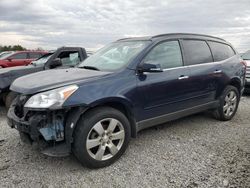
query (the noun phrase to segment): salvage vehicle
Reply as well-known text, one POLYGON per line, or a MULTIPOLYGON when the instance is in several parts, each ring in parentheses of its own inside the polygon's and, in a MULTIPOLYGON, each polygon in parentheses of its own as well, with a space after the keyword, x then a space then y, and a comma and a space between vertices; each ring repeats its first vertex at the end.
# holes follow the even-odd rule
POLYGON ((26 65, 30 64, 33 61, 37 59, 48 52, 44 51, 12 51, 12 52, 4 54, 1 58, 0 56, 0 68, 12 67, 26 65))
POLYGON ((245 91, 246 93, 250 93, 250 51, 249 51, 245 53, 241 56, 246 63, 247 68, 246 73, 246 78, 245 91))
POLYGON ((18 93, 18 97, 13 102, 8 112, 8 123, 10 127, 18 130, 23 141, 46 143, 47 147, 41 152, 50 156, 67 156, 72 152, 82 164, 90 168, 100 168, 111 164, 119 158, 125 151, 131 137, 135 137, 140 130, 202 111, 211 110, 217 120, 227 121, 233 118, 237 110, 241 95, 244 89, 246 68, 240 56, 230 44, 222 39, 206 35, 192 34, 164 34, 151 37, 129 38, 119 40, 101 49, 81 63, 77 68, 50 70, 28 75, 15 80, 11 86, 11 90, 18 93))
POLYGON ((9 108, 10 105, 12 101, 16 96, 16 93, 10 92, 9 89, 10 86, 13 81, 18 78, 25 75, 41 71, 56 68, 60 68, 65 67, 63 68, 71 67, 76 65, 87 58, 87 55, 85 49, 80 47, 62 47, 57 49, 57 50, 53 52, 49 52, 27 66, 9 67, 11 68, 0 69, 0 94, 1 98, 4 102, 6 107, 9 108))

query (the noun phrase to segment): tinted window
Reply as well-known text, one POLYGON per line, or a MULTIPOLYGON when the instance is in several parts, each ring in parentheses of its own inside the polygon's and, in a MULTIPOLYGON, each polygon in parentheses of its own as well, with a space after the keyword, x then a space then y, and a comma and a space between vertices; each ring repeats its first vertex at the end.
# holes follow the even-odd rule
POLYGON ((214 58, 215 61, 219 61, 227 59, 235 55, 235 53, 232 48, 228 45, 216 42, 208 42, 210 47, 211 47, 211 48, 214 58))
POLYGON ((209 48, 206 42, 205 41, 195 40, 183 40, 184 53, 185 57, 185 64, 188 65, 193 65, 197 64, 213 62, 212 56, 209 48))
POLYGON ((16 54, 10 57, 12 59, 27 59, 27 53, 20 53, 16 54))
POLYGON ((73 66, 79 63, 80 63, 80 57, 78 52, 76 51, 73 51, 69 52, 65 52, 59 53, 61 54, 57 57, 61 59, 63 65, 69 66, 73 66))
POLYGON ((182 57, 180 48, 179 43, 178 41, 167 41, 169 42, 164 42, 158 45, 152 49, 146 57, 144 61, 145 63, 156 64, 160 64, 162 69, 172 68, 175 67, 182 66, 182 57))
POLYGON ((37 59, 42 56, 41 55, 40 53, 29 53, 29 58, 32 59, 37 59))

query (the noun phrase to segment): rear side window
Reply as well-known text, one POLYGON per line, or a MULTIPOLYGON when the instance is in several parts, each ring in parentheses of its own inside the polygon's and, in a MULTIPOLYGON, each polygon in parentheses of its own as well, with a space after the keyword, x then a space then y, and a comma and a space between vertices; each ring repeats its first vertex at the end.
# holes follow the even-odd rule
POLYGON ((151 50, 144 60, 145 63, 156 64, 160 64, 162 69, 172 68, 181 66, 183 65, 182 60, 182 56, 180 48, 179 43, 178 41, 168 41, 159 44, 151 50))
POLYGON ((205 41, 199 40, 183 40, 182 42, 184 50, 185 62, 186 65, 192 65, 206 63, 213 62, 212 55, 210 50, 209 47, 205 41))
POLYGON ((11 56, 10 59, 27 59, 27 53, 18 53, 16 54, 11 56))
POLYGON ((235 55, 235 52, 234 51, 229 45, 221 43, 208 41, 209 45, 210 46, 214 57, 214 61, 221 61, 229 58, 235 55))
POLYGON ((37 58, 41 57, 42 54, 38 53, 34 53, 36 52, 32 53, 29 53, 29 58, 32 59, 39 59, 37 58))

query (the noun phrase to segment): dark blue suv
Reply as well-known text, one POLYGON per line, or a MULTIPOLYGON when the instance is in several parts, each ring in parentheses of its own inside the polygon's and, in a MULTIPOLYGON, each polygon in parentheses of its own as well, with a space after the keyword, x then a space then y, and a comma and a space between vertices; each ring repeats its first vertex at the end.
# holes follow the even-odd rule
POLYGON ((210 36, 194 34, 165 34, 151 37, 121 39, 106 46, 80 64, 77 68, 53 70, 44 71, 19 78, 11 86, 12 91, 18 93, 18 97, 13 102, 8 112, 8 124, 19 131, 23 141, 45 143, 46 145, 42 152, 50 156, 65 156, 73 152, 82 164, 92 168, 97 168, 109 165, 119 158, 125 151, 131 137, 136 137, 138 131, 159 124, 185 116, 207 110, 211 110, 216 118, 224 121, 229 120, 235 115, 244 87, 246 67, 240 56, 230 44, 222 39, 210 36))

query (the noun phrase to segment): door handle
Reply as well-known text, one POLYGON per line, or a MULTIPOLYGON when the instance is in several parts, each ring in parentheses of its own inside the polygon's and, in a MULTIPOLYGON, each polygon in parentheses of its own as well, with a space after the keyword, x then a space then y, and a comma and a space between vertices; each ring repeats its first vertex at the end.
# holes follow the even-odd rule
POLYGON ((215 70, 213 73, 217 74, 218 73, 222 73, 222 70, 215 70))
POLYGON ((190 76, 181 75, 178 79, 181 80, 190 78, 188 77, 190 76))

